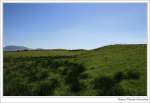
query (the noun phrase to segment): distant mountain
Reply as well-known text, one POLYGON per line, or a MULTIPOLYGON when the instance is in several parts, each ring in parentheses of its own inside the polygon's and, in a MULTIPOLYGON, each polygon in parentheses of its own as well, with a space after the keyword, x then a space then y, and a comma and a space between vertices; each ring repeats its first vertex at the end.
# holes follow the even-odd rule
POLYGON ((31 49, 24 46, 16 46, 12 45, 10 46, 6 46, 4 47, 4 51, 11 51, 24 50, 29 50, 31 49))

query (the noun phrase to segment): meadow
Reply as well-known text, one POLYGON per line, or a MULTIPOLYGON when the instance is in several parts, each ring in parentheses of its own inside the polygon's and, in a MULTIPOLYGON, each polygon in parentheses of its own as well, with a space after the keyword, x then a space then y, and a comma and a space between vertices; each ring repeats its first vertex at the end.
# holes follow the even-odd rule
POLYGON ((90 50, 67 50, 63 49, 47 50, 35 51, 37 50, 21 51, 14 51, 12 52, 4 51, 4 64, 3 68, 4 78, 3 83, 4 81, 3 92, 4 96, 146 96, 147 94, 147 44, 129 44, 127 45, 110 45, 90 50))

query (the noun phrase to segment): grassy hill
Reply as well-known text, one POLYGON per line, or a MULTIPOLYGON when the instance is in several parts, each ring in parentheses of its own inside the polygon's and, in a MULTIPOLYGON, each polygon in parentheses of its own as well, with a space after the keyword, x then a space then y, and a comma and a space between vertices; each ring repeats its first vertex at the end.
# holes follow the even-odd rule
POLYGON ((9 96, 20 96, 18 95, 25 96, 68 96, 127 96, 143 96, 147 95, 147 44, 135 44, 133 45, 111 45, 91 50, 57 50, 35 51, 24 51, 8 52, 4 52, 4 95, 9 96))

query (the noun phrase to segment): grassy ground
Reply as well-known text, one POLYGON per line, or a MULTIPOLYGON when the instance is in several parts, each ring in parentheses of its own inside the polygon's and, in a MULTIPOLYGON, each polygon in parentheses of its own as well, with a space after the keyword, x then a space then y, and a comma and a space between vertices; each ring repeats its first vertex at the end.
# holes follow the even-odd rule
POLYGON ((143 96, 147 95, 147 64, 147 46, 144 44, 137 45, 112 45, 87 51, 85 50, 72 51, 66 50, 58 50, 36 51, 30 51, 8 52, 4 52, 4 95, 9 96, 19 95, 24 96, 28 95, 35 96, 67 96, 65 95, 71 96, 75 95, 76 96, 124 96, 122 95, 131 96, 143 96))

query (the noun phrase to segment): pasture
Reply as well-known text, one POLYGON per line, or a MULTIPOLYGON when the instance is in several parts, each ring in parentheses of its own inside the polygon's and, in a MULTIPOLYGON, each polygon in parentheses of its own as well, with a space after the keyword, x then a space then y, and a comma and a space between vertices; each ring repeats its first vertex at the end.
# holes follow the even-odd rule
POLYGON ((129 45, 113 45, 105 46, 100 48, 89 50, 49 50, 33 51, 35 50, 29 51, 18 51, 8 52, 4 51, 4 65, 3 69, 4 75, 4 84, 3 88, 4 92, 4 96, 146 96, 147 94, 147 44, 131 44, 129 45))

